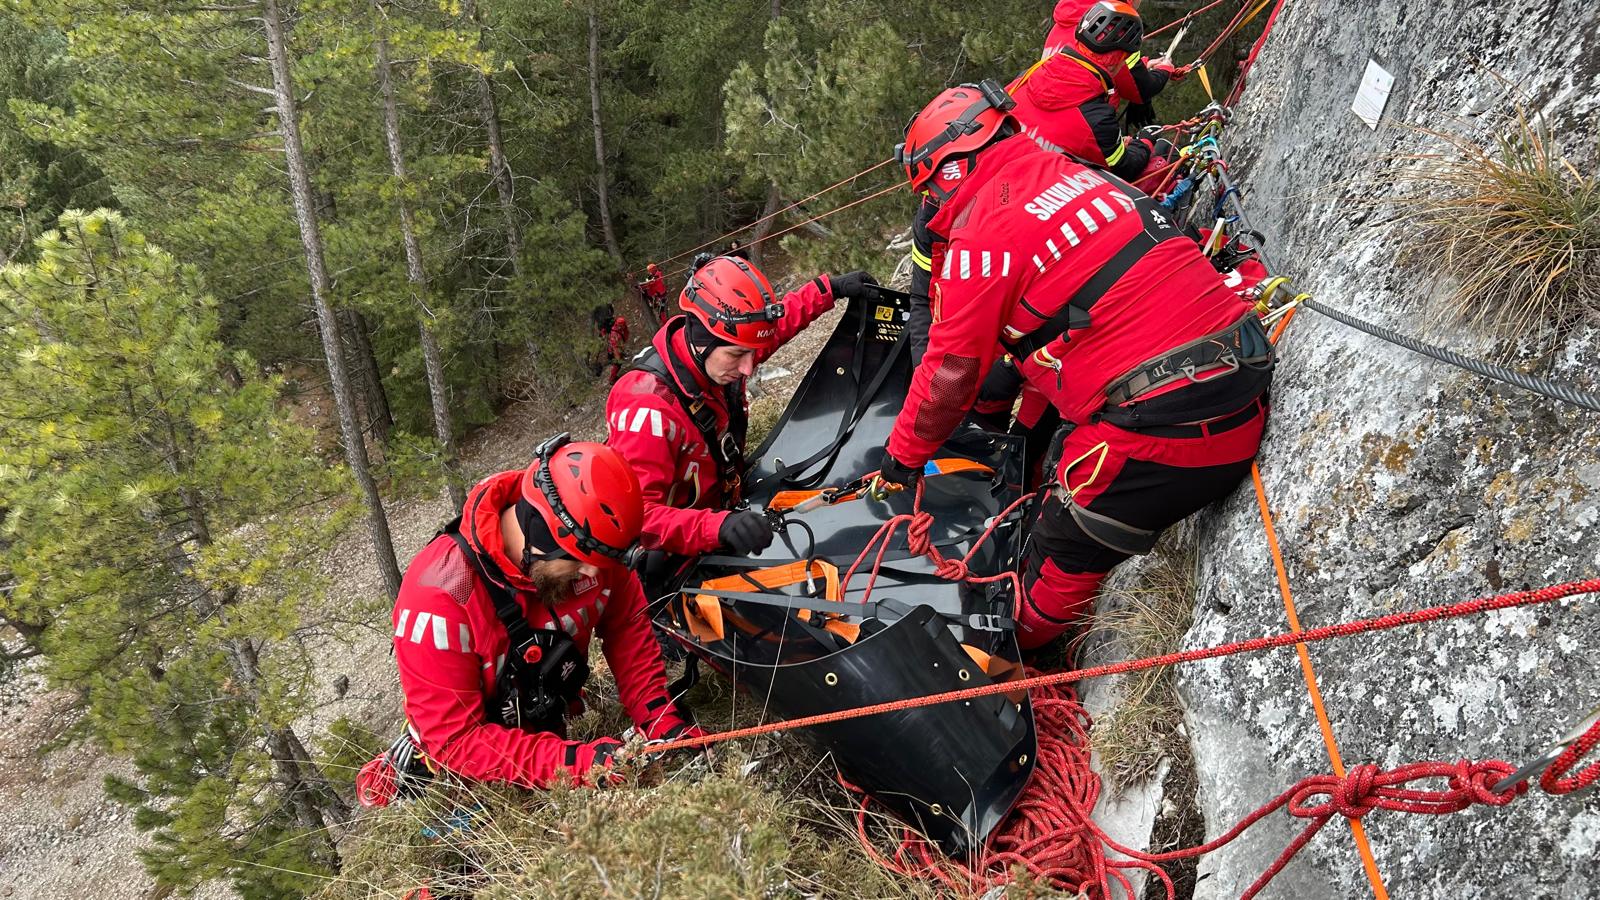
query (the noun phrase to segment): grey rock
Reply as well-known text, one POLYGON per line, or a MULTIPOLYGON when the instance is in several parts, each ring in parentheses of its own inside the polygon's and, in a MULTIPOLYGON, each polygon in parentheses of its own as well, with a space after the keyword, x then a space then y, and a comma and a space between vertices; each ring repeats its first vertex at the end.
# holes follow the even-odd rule
MULTIPOLYGON (((1311 627, 1591 576, 1600 571, 1600 418, 1446 367, 1304 311, 1288 330, 1262 466, 1303 625, 1311 627)), ((1384 4, 1353 0, 1288 4, 1229 131, 1231 156, 1257 227, 1269 236, 1272 261, 1329 305, 1477 356, 1508 352, 1480 334, 1442 322, 1430 307, 1430 293, 1449 286, 1426 272, 1395 266, 1394 251, 1410 236, 1372 196, 1356 197, 1355 176, 1398 165, 1429 142, 1416 127, 1484 135, 1516 95, 1547 116, 1565 147, 1592 167, 1600 82, 1600 5, 1587 0, 1413 0, 1384 4), (1394 122, 1371 132, 1348 110, 1369 56, 1397 75, 1386 118, 1394 122)), ((1600 696, 1593 648, 1600 643, 1600 602, 1592 598, 1317 644, 1310 652, 1345 764, 1500 758, 1520 765, 1578 720, 1600 696)), ((1435 817, 1377 810, 1364 820, 1382 876, 1392 897, 1591 897, 1600 878, 1600 801, 1593 793, 1552 799, 1536 789, 1510 805, 1435 817)), ((1210 838, 1302 777, 1331 770, 1296 657, 1287 649, 1185 666, 1180 679, 1210 838)), ((1253 494, 1247 486, 1203 524, 1203 575, 1189 647, 1201 647, 1287 629, 1253 494)), ((1279 877, 1263 897, 1371 897, 1347 823, 1336 818, 1279 877)), ((1280 813, 1202 861, 1198 898, 1237 898, 1305 824, 1280 813)), ((1600 335, 1592 326, 1569 335, 1539 373, 1595 391, 1600 335)))

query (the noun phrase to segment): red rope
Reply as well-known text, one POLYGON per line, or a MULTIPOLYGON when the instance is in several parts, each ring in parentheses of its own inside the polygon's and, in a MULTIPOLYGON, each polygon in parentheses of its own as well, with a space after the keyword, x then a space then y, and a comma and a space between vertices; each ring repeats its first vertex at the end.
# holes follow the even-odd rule
POLYGON ((1214 0, 1207 5, 1165 25, 1157 28, 1145 34, 1143 39, 1148 40, 1168 31, 1190 22, 1199 16, 1227 2, 1227 0, 1214 0))
POLYGON ((1279 16, 1288 0, 1278 0, 1261 33, 1244 62, 1241 65, 1239 74, 1225 104, 1228 108, 1234 106, 1242 95, 1249 71, 1253 67, 1274 27, 1279 16))
POLYGON ((1013 681, 915 697, 752 726, 653 746, 646 752, 663 753, 880 714, 1024 690, 1033 690, 1093 678, 1278 648, 1300 643, 1309 644, 1435 621, 1507 609, 1546 604, 1577 595, 1600 593, 1600 577, 1522 591, 1319 627, 1299 632, 1286 632, 1208 647, 1048 674, 1036 675, 1013 681))
POLYGON ((1600 720, 1597 720, 1546 769, 1540 780, 1540 787, 1550 794, 1561 795, 1588 788, 1600 780, 1600 759, 1590 763, 1575 776, 1568 777, 1568 773, 1575 764, 1592 752, 1600 741, 1600 720))

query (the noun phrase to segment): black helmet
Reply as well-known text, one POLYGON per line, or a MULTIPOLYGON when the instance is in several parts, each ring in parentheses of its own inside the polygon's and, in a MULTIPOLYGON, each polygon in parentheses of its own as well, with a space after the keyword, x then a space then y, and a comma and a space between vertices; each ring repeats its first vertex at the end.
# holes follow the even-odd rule
POLYGON ((1100 0, 1085 13, 1077 28, 1076 37, 1085 48, 1097 53, 1119 51, 1130 53, 1138 51, 1144 36, 1142 20, 1132 5, 1124 0, 1100 0))

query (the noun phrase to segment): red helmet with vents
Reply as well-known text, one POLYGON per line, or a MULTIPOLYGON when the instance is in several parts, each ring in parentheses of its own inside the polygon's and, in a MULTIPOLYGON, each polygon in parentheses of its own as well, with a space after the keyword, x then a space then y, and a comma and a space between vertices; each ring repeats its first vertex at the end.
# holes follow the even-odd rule
MULTIPOLYGON (((944 90, 911 120, 906 129, 904 142, 896 147, 895 158, 901 164, 914 191, 934 190, 945 200, 954 186, 935 184, 935 177, 950 164, 962 164, 966 157, 998 139, 1018 130, 1017 120, 1009 113, 1016 103, 995 80, 986 79, 978 84, 964 84, 944 90)), ((955 182, 965 173, 964 167, 960 172, 951 171, 940 181, 955 182)))
POLYGON ((719 256, 706 263, 695 271, 680 295, 680 306, 719 339, 735 345, 760 351, 774 347, 777 336, 777 322, 784 316, 784 307, 777 299, 767 278, 747 260, 733 256, 719 256))
POLYGON ((545 442, 535 452, 535 458, 521 480, 521 496, 538 511, 561 550, 582 562, 599 566, 620 564, 631 568, 640 554, 637 543, 643 524, 643 500, 641 487, 631 467, 616 450, 596 442, 572 442, 565 432, 545 442))

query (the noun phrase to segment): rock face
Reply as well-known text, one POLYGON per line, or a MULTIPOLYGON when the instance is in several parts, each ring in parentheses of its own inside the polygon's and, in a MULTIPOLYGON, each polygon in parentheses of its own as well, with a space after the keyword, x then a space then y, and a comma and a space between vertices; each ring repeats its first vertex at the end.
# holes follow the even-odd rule
MULTIPOLYGON (((1600 568, 1600 417, 1427 360, 1305 311, 1287 331, 1262 469, 1304 628, 1596 575, 1600 568)), ((1272 261, 1327 304, 1476 356, 1508 355, 1494 340, 1439 320, 1429 294, 1450 286, 1431 273, 1396 266, 1393 251, 1412 237, 1357 179, 1434 145, 1418 128, 1493 137, 1492 118, 1511 111, 1516 97, 1544 116, 1580 167, 1592 172, 1600 91, 1600 5, 1588 0, 1322 0, 1287 4, 1230 130, 1231 156, 1256 227, 1269 237, 1272 261), (1369 57, 1396 75, 1385 124, 1370 131, 1349 110, 1369 57)), ((1310 652, 1344 762, 1390 766, 1419 760, 1530 759, 1600 701, 1600 600, 1591 598, 1314 645, 1310 652)), ((1511 805, 1436 817, 1377 811, 1364 820, 1381 876, 1394 897, 1590 897, 1600 884, 1600 796, 1551 798, 1536 790, 1511 805)), ((1209 838, 1305 775, 1332 771, 1296 656, 1285 650, 1185 666, 1181 681, 1209 838)), ((1287 621, 1249 485, 1203 526, 1199 608, 1186 646, 1199 647, 1284 630, 1287 621)), ((1312 898, 1372 896, 1347 823, 1336 818, 1263 895, 1312 898)), ((1304 825, 1281 814, 1202 862, 1197 897, 1236 898, 1304 825)), ((1591 391, 1599 390, 1600 332, 1592 323, 1562 340, 1543 363, 1508 354, 1532 370, 1591 391)))

